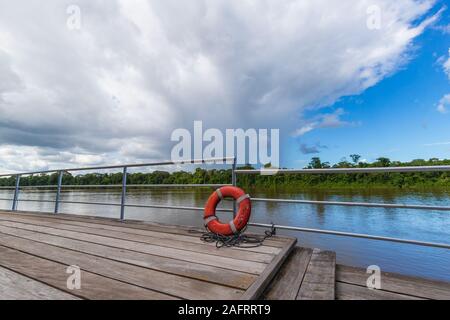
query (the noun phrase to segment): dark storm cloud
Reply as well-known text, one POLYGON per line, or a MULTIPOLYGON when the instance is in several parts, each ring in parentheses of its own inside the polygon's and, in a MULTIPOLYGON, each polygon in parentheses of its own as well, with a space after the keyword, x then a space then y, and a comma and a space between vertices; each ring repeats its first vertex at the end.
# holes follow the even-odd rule
POLYGON ((319 154, 323 149, 327 149, 329 147, 319 144, 321 143, 317 143, 313 145, 303 144, 300 145, 300 151, 301 153, 306 155, 311 154, 319 154))

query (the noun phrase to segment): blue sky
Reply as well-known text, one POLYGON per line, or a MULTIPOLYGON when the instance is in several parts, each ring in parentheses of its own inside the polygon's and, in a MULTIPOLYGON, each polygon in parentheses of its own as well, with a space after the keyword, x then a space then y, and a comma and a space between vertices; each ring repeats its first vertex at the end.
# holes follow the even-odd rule
MULTIPOLYGON (((318 156, 325 161, 338 162, 343 157, 354 153, 359 154, 368 161, 373 161, 382 156, 401 161, 408 161, 413 159, 450 158, 450 113, 441 113, 437 111, 438 102, 446 94, 450 93, 450 81, 441 63, 448 59, 450 44, 450 33, 436 26, 428 29, 416 39, 414 52, 411 57, 411 61, 394 74, 358 95, 343 98, 329 107, 330 112, 340 109, 345 110, 342 119, 347 123, 338 128, 324 128, 311 131, 300 137, 291 140, 284 156, 290 166, 302 165, 313 156, 318 156), (299 149, 298 144, 314 146, 319 153, 306 154, 299 149)), ((450 24, 450 14, 447 9, 443 14, 437 26, 447 26, 450 24)))

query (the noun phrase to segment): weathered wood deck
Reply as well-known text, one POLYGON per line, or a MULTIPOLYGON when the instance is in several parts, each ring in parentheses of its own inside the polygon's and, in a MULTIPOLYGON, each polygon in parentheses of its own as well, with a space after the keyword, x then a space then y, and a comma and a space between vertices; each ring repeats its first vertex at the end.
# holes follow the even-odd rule
POLYGON ((368 275, 364 269, 357 268, 341 265, 337 265, 336 270, 336 299, 343 300, 436 300, 450 300, 450 283, 435 281, 391 273, 382 272, 381 277, 381 290, 369 290, 366 286, 368 275))
POLYGON ((24 213, 0 212, 0 299, 255 299, 259 297, 295 245, 296 240, 291 238, 274 237, 258 248, 227 248, 217 249, 214 244, 203 243, 200 239, 200 234, 187 228, 118 221, 77 216, 24 213), (81 290, 68 290, 67 283, 69 266, 78 266, 81 270, 81 290))
POLYGON ((275 300, 348 299, 450 299, 450 284, 392 274, 382 273, 382 290, 369 290, 366 286, 368 275, 365 270, 336 264, 336 256, 334 252, 295 247, 296 239, 281 237, 275 237, 265 241, 263 246, 256 248, 227 248, 217 249, 214 244, 203 243, 200 239, 200 231, 187 228, 131 221, 121 222, 111 219, 64 215, 0 211, 0 299, 222 299, 271 299, 275 300), (81 290, 71 290, 67 288, 68 266, 78 266, 81 270, 81 290))
POLYGON ((366 284, 370 275, 364 269, 340 265, 336 265, 336 256, 333 252, 300 248, 296 247, 292 252, 264 294, 264 298, 270 300, 373 300, 450 300, 450 283, 434 281, 384 272, 381 273, 381 288, 377 290, 369 289, 366 284))

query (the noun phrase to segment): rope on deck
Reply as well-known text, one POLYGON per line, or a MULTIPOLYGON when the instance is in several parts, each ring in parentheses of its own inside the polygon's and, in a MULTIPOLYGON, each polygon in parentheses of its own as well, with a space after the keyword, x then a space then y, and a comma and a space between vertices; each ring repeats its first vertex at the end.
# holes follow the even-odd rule
POLYGON ((276 234, 276 229, 274 224, 272 224, 271 230, 266 230, 264 235, 245 235, 244 233, 247 228, 244 229, 240 232, 231 236, 225 236, 217 234, 210 232, 203 233, 200 238, 203 242, 208 243, 215 243, 217 248, 228 247, 254 248, 257 247, 262 246, 265 240, 272 237, 276 234))

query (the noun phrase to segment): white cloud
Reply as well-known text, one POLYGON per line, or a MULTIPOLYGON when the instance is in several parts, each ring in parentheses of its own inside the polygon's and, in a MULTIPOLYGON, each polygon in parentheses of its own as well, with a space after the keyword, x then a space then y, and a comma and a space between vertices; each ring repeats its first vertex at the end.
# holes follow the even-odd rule
POLYGON ((448 25, 436 25, 432 28, 439 31, 440 31, 444 34, 450 34, 450 24, 446 24, 448 25))
POLYGON ((2 173, 31 171, 51 169, 50 164, 60 168, 74 167, 78 165, 93 165, 103 163, 106 159, 106 154, 86 154, 79 150, 73 150, 76 152, 69 152, 65 151, 55 152, 55 150, 38 147, 6 145, 2 145, 0 148, 0 168, 8 168, 2 171, 2 173))
POLYGON ((450 34, 450 24, 446 25, 439 29, 441 30, 446 34, 450 34))
MULTIPOLYGON (((448 113, 448 109, 450 106, 450 94, 448 94, 441 98, 441 99, 438 104, 437 109, 437 111, 443 114, 444 114, 448 113)), ((448 56, 443 56, 438 59, 438 63, 443 65, 442 66, 444 71, 450 80, 450 50, 449 48, 448 56)))
POLYGON ((445 58, 443 62, 443 65, 444 71, 447 75, 450 81, 450 48, 449 51, 448 57, 445 58))
POLYGON ((435 146, 450 145, 450 142, 439 142, 435 143, 432 143, 423 145, 428 147, 435 146))
POLYGON ((450 107, 450 94, 447 94, 440 100, 438 104, 437 111, 444 114, 448 112, 448 108, 450 107))
POLYGON ((342 96, 357 94, 374 85, 408 62, 414 38, 438 17, 424 18, 434 4, 434 0, 355 0, 331 2, 327 0, 230 1, 226 0, 208 1, 79 0, 76 4, 81 8, 82 30, 71 31, 66 27, 68 0, 47 0, 45 6, 38 0, 0 1, 0 142, 3 152, 20 150, 20 157, 3 158, 0 169, 57 167, 61 162, 88 163, 146 160, 169 157, 171 130, 180 127, 191 128, 194 120, 204 120, 205 126, 218 128, 255 127, 283 128, 286 135, 298 129, 297 134, 301 135, 315 128, 345 125, 338 114, 325 115, 311 121, 304 118, 305 110, 317 110, 334 102, 342 96), (368 30, 366 8, 378 4, 382 13, 381 30, 368 30))
POLYGON ((295 131, 293 135, 296 137, 302 136, 309 132, 310 132, 317 128, 317 122, 309 122, 311 123, 306 123, 296 130, 295 131))

